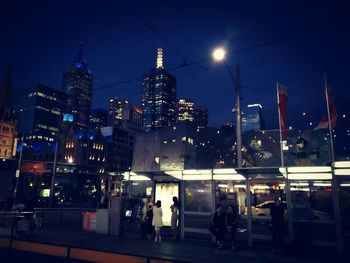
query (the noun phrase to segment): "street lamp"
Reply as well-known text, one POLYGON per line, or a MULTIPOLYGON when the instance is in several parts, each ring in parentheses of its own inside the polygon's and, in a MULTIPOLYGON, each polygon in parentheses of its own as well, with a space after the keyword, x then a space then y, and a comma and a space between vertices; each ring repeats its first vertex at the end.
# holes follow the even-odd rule
POLYGON ((236 114, 236 132, 237 142, 236 146, 237 158, 237 168, 241 168, 242 166, 242 137, 241 120, 240 91, 240 66, 237 64, 235 67, 235 76, 232 72, 229 66, 225 60, 226 54, 226 52, 224 48, 220 47, 215 49, 212 53, 212 56, 214 61, 219 62, 224 61, 231 78, 233 81, 235 85, 236 99, 236 107, 232 110, 237 113, 236 114))

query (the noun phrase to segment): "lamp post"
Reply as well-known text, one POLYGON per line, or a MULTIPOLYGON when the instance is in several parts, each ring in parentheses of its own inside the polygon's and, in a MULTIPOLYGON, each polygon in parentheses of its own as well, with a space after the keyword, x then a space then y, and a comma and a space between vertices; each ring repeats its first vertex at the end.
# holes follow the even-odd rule
POLYGON ((226 53, 225 49, 221 48, 217 48, 213 51, 212 55, 213 59, 218 62, 223 61, 225 62, 225 65, 228 71, 230 76, 233 81, 235 86, 236 100, 236 105, 234 109, 233 110, 236 114, 236 134, 237 140, 236 144, 237 168, 241 168, 242 166, 242 139, 241 118, 241 107, 240 103, 241 99, 240 94, 240 66, 237 64, 235 67, 235 76, 232 72, 229 66, 225 61, 226 53))

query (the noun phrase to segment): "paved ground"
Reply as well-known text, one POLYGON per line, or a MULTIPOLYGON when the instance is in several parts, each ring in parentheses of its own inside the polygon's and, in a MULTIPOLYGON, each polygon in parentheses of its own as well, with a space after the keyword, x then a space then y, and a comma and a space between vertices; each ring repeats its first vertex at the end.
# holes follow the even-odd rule
MULTIPOLYGON (((171 241, 165 238, 160 244, 150 240, 142 240, 135 238, 120 238, 113 236, 92 233, 51 230, 41 230, 36 232, 33 236, 24 236, 19 238, 29 241, 63 245, 118 253, 125 253, 133 255, 154 257, 176 261, 200 263, 209 262, 246 262, 244 263, 257 262, 261 263, 268 262, 284 262, 288 263, 301 262, 319 262, 350 262, 345 259, 336 258, 336 252, 325 249, 316 248, 312 250, 310 249, 301 253, 287 247, 282 254, 275 254, 271 252, 271 248, 267 246, 255 245, 254 248, 249 248, 243 243, 238 243, 238 250, 233 252, 228 249, 217 250, 209 241, 171 241)), ((8 230, 0 229, 0 235, 5 236, 10 235, 8 230)))

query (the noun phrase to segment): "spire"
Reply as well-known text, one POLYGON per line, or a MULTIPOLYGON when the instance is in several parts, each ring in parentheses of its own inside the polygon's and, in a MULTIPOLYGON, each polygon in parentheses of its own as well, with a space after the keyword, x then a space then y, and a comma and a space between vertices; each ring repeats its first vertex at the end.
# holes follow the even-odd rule
POLYGON ((84 42, 80 41, 79 46, 77 57, 77 61, 83 61, 84 56, 83 51, 83 43, 84 42))
POLYGON ((162 68, 163 68, 163 50, 162 48, 158 48, 157 51, 157 56, 156 67, 157 69, 162 68))

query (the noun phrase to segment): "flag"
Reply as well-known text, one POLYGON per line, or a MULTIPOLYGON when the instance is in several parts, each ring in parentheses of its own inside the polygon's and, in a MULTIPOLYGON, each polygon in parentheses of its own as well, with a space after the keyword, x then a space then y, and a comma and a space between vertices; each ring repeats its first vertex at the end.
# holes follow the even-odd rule
POLYGON ((286 119, 287 105, 288 98, 287 95, 287 88, 279 83, 277 83, 277 95, 278 103, 279 119, 280 129, 283 137, 287 135, 286 119))
POLYGON ((328 113, 323 116, 319 123, 314 129, 314 130, 323 129, 334 128, 336 124, 337 117, 337 113, 333 100, 333 96, 331 91, 330 88, 326 87, 326 96, 327 108, 329 112, 329 118, 328 117, 328 113), (330 127, 329 125, 329 121, 330 119, 330 127))

